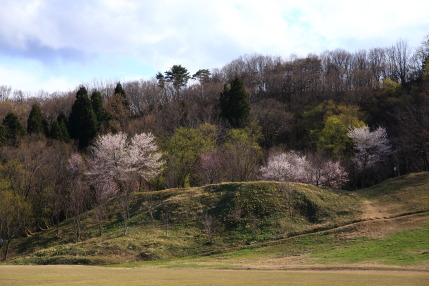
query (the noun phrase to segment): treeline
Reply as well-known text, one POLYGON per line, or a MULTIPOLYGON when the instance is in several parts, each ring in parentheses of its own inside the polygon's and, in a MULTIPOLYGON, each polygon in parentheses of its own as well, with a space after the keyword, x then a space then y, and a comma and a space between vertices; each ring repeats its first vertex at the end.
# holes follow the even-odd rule
MULTIPOLYGON (((300 181, 323 186, 353 189, 368 186, 392 176, 416 171, 429 170, 429 39, 414 51, 402 40, 391 47, 351 52, 337 50, 301 58, 293 56, 286 60, 277 57, 257 55, 239 57, 219 70, 200 69, 192 75, 184 66, 175 65, 165 72, 159 72, 153 80, 124 82, 92 82, 74 92, 49 94, 41 93, 37 96, 25 97, 19 92, 5 86, 0 87, 0 117, 4 119, 0 128, 1 160, 0 172, 2 197, 0 206, 3 216, 22 223, 17 229, 20 235, 53 226, 65 218, 77 215, 70 204, 75 187, 70 181, 73 176, 68 166, 72 154, 80 153, 87 170, 93 151, 93 144, 101 135, 118 134, 153 134, 162 153, 163 168, 158 176, 138 183, 136 189, 158 189, 215 183, 225 181, 243 181, 265 179, 300 181), (5 207, 15 200, 14 208, 5 207)), ((95 189, 90 180, 82 180, 86 185, 87 201, 79 202, 80 211, 93 207, 96 201, 95 189)), ((3 237, 13 238, 17 233, 7 234, 11 229, 3 218, 1 232, 3 237)))

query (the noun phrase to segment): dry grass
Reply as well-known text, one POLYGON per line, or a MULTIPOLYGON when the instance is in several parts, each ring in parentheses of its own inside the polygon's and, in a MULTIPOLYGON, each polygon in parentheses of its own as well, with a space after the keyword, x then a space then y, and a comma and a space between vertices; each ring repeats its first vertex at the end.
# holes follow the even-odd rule
POLYGON ((2 285, 99 285, 107 286, 114 285, 334 285, 387 285, 391 286, 398 285, 429 285, 429 273, 425 272, 399 271, 361 271, 357 270, 349 271, 250 271, 215 270, 209 269, 173 269, 151 268, 136 268, 130 269, 118 268, 114 269, 108 268, 85 266, 0 266, 0 276, 2 280, 2 285))

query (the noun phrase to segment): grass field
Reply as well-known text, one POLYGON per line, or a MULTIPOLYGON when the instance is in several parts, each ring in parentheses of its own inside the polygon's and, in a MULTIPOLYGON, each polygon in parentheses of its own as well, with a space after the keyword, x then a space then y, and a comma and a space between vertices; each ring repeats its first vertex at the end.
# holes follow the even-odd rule
POLYGON ((429 273, 425 272, 403 271, 277 271, 220 270, 208 269, 173 269, 151 268, 109 268, 90 266, 0 266, 1 285, 131 285, 335 285, 390 285, 429 285, 429 273))
POLYGON ((151 193, 136 193, 129 232, 125 236, 113 203, 103 236, 99 237, 90 212, 85 217, 84 240, 76 242, 73 236, 73 228, 70 221, 66 221, 60 226, 61 236, 57 237, 54 229, 38 233, 30 237, 15 241, 12 246, 14 252, 7 265, 0 265, 0 285, 283 285, 429 285, 429 173, 425 172, 392 179, 374 187, 354 192, 336 191, 300 184, 292 184, 294 192, 285 194, 293 198, 292 208, 288 205, 281 185, 272 182, 232 183, 180 190, 174 189, 151 193), (172 218, 168 236, 159 218, 153 221, 143 207, 148 195, 152 195, 157 204, 158 212, 169 210, 172 218), (208 237, 201 221, 201 215, 207 209, 218 218, 212 243, 208 243, 208 237), (16 264, 81 264, 40 266, 16 264), (109 265, 109 267, 87 266, 82 265, 109 265), (242 216, 235 216, 237 208, 242 216))

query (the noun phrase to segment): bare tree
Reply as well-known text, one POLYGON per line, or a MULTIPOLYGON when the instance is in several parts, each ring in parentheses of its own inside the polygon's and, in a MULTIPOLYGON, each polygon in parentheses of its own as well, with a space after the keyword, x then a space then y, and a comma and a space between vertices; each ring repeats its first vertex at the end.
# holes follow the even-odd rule
POLYGON ((0 87, 0 101, 5 101, 9 100, 11 94, 12 88, 10 86, 2 85, 0 87))
POLYGON ((203 225, 209 240, 209 243, 212 244, 213 242, 214 235, 216 231, 216 229, 217 223, 216 218, 214 215, 210 214, 207 211, 202 214, 201 221, 203 225))
POLYGON ((406 83, 410 75, 411 61, 411 52, 407 42, 404 40, 400 40, 395 44, 386 50, 387 62, 388 63, 387 68, 388 73, 386 77, 390 77, 393 81, 394 80, 403 84, 406 83))
POLYGON ((194 180, 196 180, 197 185, 212 184, 221 182, 223 175, 223 157, 220 151, 212 151, 208 152, 202 153, 200 157, 194 167, 194 180))
POLYGON ((2 260, 5 261, 7 258, 10 242, 21 235, 25 234, 25 231, 30 219, 31 215, 31 205, 27 202, 21 196, 17 194, 12 191, 2 191, 0 194, 0 237, 6 240, 4 252, 2 260))
POLYGON ((87 208, 88 200, 88 187, 84 179, 84 175, 86 168, 85 163, 83 159, 80 154, 74 152, 69 159, 68 163, 69 177, 69 181, 67 201, 67 208, 73 218, 77 241, 81 240, 81 216, 87 208))
POLYGON ((409 106, 397 114, 396 117, 399 121, 401 130, 401 146, 402 150, 409 154, 408 159, 413 158, 413 161, 417 163, 417 168, 409 168, 420 171, 425 170, 429 170, 429 107, 428 103, 424 103, 419 106, 409 106))

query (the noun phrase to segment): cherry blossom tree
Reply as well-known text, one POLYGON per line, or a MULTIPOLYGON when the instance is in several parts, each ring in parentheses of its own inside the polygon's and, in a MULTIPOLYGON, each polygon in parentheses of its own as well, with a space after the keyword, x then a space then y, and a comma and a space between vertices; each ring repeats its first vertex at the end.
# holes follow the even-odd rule
POLYGON ((393 153, 390 142, 387 136, 386 130, 384 128, 380 127, 373 131, 370 131, 368 126, 352 128, 348 133, 348 136, 353 140, 355 151, 354 161, 356 164, 358 169, 362 170, 370 168, 374 166, 380 162, 386 161, 389 155, 393 153))
POLYGON ((107 134, 100 137, 96 140, 91 150, 91 157, 89 161, 90 168, 87 174, 93 179, 99 203, 103 202, 111 197, 118 196, 118 201, 124 221, 126 235, 127 229, 127 221, 130 215, 129 210, 131 199, 131 193, 136 190, 140 182, 154 178, 159 174, 164 163, 161 160, 161 155, 155 142, 155 137, 150 133, 137 134, 130 138, 124 133, 121 132, 116 134, 107 134))
POLYGON ((266 180, 298 182, 308 183, 308 164, 305 156, 300 156, 297 152, 292 151, 285 153, 280 153, 271 155, 268 159, 267 164, 260 169, 261 177, 266 180))
POLYGON ((348 174, 344 169, 339 162, 334 162, 327 159, 315 159, 315 156, 310 156, 301 155, 293 151, 285 153, 279 153, 271 155, 268 159, 267 164, 260 169, 260 174, 262 179, 269 180, 289 182, 298 182, 334 188, 341 188, 344 184, 348 182, 348 174))

